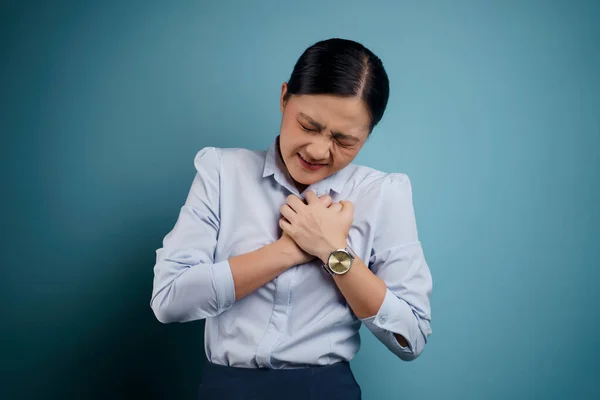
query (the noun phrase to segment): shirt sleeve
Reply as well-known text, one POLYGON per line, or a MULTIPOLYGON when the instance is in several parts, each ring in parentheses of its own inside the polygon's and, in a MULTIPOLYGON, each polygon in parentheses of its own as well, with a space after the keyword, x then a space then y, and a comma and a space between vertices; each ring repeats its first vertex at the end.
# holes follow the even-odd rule
POLYGON ((432 288, 432 278, 418 236, 414 212, 410 179, 405 174, 388 174, 382 184, 381 191, 379 213, 376 224, 372 251, 368 264, 373 273, 385 282, 387 289, 383 302, 377 314, 361 320, 385 346, 400 358, 406 361, 414 360, 421 354, 431 332, 431 320, 430 299, 432 288), (402 335, 408 343, 407 347, 401 346, 395 337, 395 333, 402 335))
POLYGON ((217 148, 208 147, 199 151, 194 160, 196 173, 184 205, 182 207, 174 227, 163 239, 162 247, 156 251, 156 262, 154 268, 153 290, 150 305, 157 319, 162 323, 183 322, 201 319, 218 315, 232 306, 235 299, 234 284, 228 260, 214 263, 214 255, 218 235, 220 219, 219 199, 220 193, 220 158, 217 148))

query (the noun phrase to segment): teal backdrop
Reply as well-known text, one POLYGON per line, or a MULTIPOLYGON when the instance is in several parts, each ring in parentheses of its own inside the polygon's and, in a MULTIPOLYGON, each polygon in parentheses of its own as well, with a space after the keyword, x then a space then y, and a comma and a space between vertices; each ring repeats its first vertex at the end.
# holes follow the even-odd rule
POLYGON ((278 92, 302 51, 317 40, 335 36, 359 40, 382 57, 391 79, 391 96, 387 113, 356 161, 381 170, 407 173, 412 179, 419 232, 434 279, 432 337, 420 359, 408 364, 397 359, 363 328, 363 347, 352 363, 366 399, 600 399, 599 261, 600 185, 598 150, 600 143, 600 1, 318 1, 193 1, 3 2, 1 14, 1 71, 2 188, 1 399, 130 399, 193 399, 203 361, 203 322, 161 325, 149 308, 156 248, 174 223, 194 175, 193 156, 204 146, 267 148, 279 130, 278 92))

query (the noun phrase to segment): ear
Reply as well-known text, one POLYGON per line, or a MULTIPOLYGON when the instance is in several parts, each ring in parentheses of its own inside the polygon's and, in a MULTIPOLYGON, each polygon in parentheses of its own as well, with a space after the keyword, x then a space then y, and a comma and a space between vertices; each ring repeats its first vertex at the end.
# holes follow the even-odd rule
POLYGON ((280 100, 280 112, 283 113, 285 106, 286 102, 285 97, 287 93, 288 87, 287 83, 285 81, 282 85, 280 100))

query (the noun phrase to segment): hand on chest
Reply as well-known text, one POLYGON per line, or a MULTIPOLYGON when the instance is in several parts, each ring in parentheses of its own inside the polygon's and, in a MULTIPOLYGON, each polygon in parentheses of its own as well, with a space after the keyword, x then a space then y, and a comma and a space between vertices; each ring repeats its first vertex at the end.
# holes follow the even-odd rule
MULTIPOLYGON (((218 244, 221 259, 247 253, 258 249, 279 239, 282 233, 279 222, 282 217, 281 209, 288 201, 289 191, 285 190, 275 192, 259 187, 252 192, 236 196, 235 201, 222 202, 218 244)), ((355 198, 351 194, 344 197, 340 194, 333 192, 331 197, 334 204, 344 200, 352 202, 354 209, 353 217, 347 236, 348 243, 361 258, 368 256, 369 243, 372 239, 372 226, 368 221, 373 218, 368 215, 369 208, 360 198, 355 198)), ((320 218, 319 213, 313 215, 303 215, 307 220, 320 218)), ((302 203, 306 204, 306 200, 302 199, 302 203)), ((311 212, 305 208, 304 212, 311 212)), ((315 221, 302 221, 307 223, 315 221)))

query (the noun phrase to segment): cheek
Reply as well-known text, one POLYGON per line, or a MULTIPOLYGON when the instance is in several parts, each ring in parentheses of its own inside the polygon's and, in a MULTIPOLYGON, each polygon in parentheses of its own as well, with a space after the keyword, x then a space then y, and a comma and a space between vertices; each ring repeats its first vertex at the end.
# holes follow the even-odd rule
POLYGON ((284 156, 289 156, 290 152, 296 153, 298 148, 302 147, 305 132, 300 129, 295 127, 294 125, 288 126, 283 125, 280 131, 280 142, 281 150, 284 156))
POLYGON ((339 149, 334 151, 332 155, 334 164, 333 163, 333 168, 337 171, 341 170, 348 165, 353 162, 357 155, 357 151, 353 149, 354 150, 346 149, 339 149))
POLYGON ((281 134, 287 138, 291 141, 300 139, 305 132, 300 129, 295 121, 287 121, 282 124, 281 129, 281 134))
POLYGON ((338 146, 336 146, 336 148, 333 153, 334 161, 336 165, 346 165, 350 163, 356 156, 356 152, 350 149, 342 148, 338 146))

